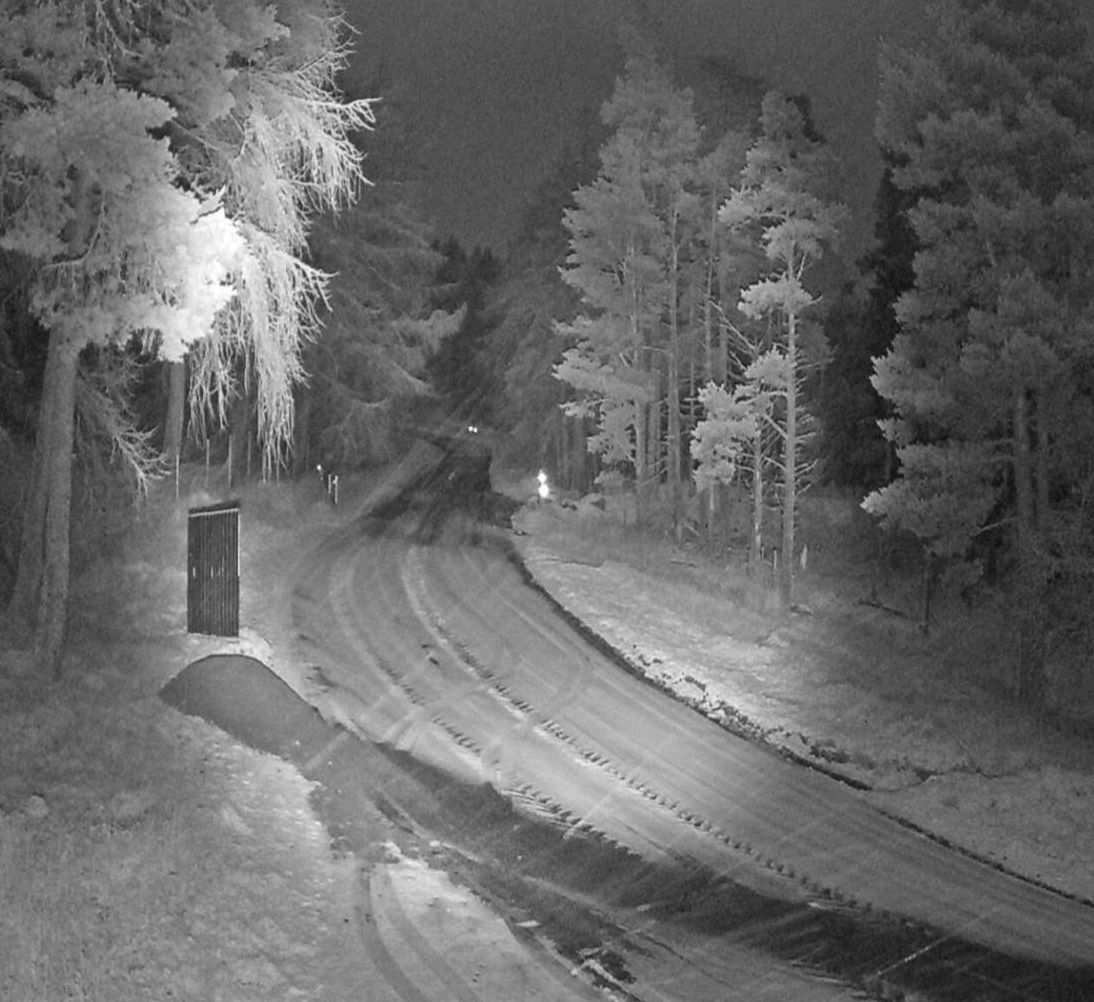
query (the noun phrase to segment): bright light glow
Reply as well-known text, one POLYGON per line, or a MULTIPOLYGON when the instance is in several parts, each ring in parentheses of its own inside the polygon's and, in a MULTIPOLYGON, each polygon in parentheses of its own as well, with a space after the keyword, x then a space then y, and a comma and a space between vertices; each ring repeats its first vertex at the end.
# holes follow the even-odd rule
POLYGON ((537 492, 540 499, 546 500, 550 494, 550 490, 547 473, 542 469, 537 473, 538 487, 537 492))

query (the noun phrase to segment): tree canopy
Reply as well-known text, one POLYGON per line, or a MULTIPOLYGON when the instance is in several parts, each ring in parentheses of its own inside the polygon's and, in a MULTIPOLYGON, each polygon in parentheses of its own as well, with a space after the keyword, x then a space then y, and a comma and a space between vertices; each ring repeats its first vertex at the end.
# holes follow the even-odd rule
POLYGON ((299 468, 319 462, 347 468, 376 463, 391 458, 399 446, 399 410, 406 410, 414 399, 435 393, 427 378, 427 365, 462 324, 467 307, 456 304, 451 312, 433 307, 432 299, 442 258, 431 245, 431 231, 400 183, 393 181, 368 189, 351 209, 322 216, 308 240, 315 265, 333 274, 320 328, 307 345, 303 358, 308 377, 296 387, 297 431, 294 458, 299 468))
POLYGON ((623 76, 601 111, 601 119, 612 132, 600 151, 601 167, 595 181, 574 191, 574 206, 563 213, 571 244, 562 279, 580 294, 584 312, 557 327, 560 335, 574 342, 555 369, 556 376, 572 386, 579 396, 565 408, 573 416, 594 416, 598 428, 588 446, 609 462, 632 470, 640 500, 660 475, 656 428, 660 422, 660 387, 666 383, 668 422, 666 466, 669 482, 677 488, 680 481, 679 316, 682 288, 682 248, 688 228, 697 225, 699 202, 692 189, 700 151, 700 132, 690 90, 675 87, 668 71, 639 39, 632 38, 623 76))
POLYGON ((753 551, 757 550, 764 498, 759 483, 766 461, 776 469, 781 491, 782 538, 779 583, 783 607, 791 605, 795 550, 796 500, 807 464, 802 464, 802 447, 809 435, 809 416, 799 396, 810 358, 803 336, 809 310, 819 299, 804 284, 810 271, 836 237, 843 213, 842 207, 823 196, 828 168, 823 145, 810 137, 806 119, 795 102, 773 91, 763 98, 760 135, 749 150, 739 180, 719 210, 719 221, 731 233, 746 233, 763 251, 767 265, 757 278, 740 289, 737 308, 747 320, 764 324, 766 332, 751 339, 744 333, 738 336, 748 355, 738 385, 731 390, 709 382, 701 397, 707 412, 694 431, 699 453, 698 476, 709 480, 728 480, 735 476, 742 455, 746 455, 754 487, 753 551), (765 431, 772 440, 773 449, 764 449, 765 431))
POLYGON ((246 0, 160 0, 152 4, 123 2, 106 6, 81 0, 4 0, 5 31, 0 39, 0 204, 3 208, 0 245, 32 263, 30 306, 49 336, 33 477, 13 608, 16 616, 37 624, 35 643, 40 662, 58 669, 67 600, 70 461, 79 354, 88 346, 118 344, 136 336, 169 359, 196 352, 194 385, 200 407, 224 419, 241 368, 254 383, 259 430, 268 463, 278 462, 293 426, 292 386, 301 376, 300 353, 326 289, 326 276, 303 259, 309 215, 347 202, 361 180, 361 155, 349 135, 374 120, 369 101, 339 101, 335 79, 345 60, 344 23, 326 0, 289 0, 275 8, 246 0))
POLYGON ((874 385, 894 413, 884 426, 902 464, 898 481, 869 496, 863 505, 888 523, 914 532, 937 560, 961 563, 979 535, 1000 527, 1017 562, 1016 606, 1020 628, 1019 691, 1038 703, 1044 696, 1045 619, 1041 614, 1052 581, 1090 571, 1087 503, 1091 483, 1088 439, 1094 428, 1089 374, 1094 356, 1094 88, 1094 61, 1077 7, 1061 0, 999 4, 967 0, 935 8, 933 40, 921 49, 886 49, 876 132, 893 165, 892 184, 915 197, 908 214, 915 235, 914 286, 896 302, 899 330, 888 353, 876 359, 874 385))

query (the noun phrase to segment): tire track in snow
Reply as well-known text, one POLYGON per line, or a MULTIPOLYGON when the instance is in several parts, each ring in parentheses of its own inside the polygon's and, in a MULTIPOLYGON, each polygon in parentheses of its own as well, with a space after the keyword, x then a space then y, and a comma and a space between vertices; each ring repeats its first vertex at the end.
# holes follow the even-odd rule
MULTIPOLYGON (((967 858, 881 815, 827 778, 777 760, 769 769, 794 790, 771 809, 756 801, 744 811, 730 811, 742 824, 711 823, 684 800, 666 796, 635 764, 625 768, 600 741, 590 741, 591 729, 541 715, 538 725, 589 761, 660 806, 675 811, 678 819, 793 880, 820 898, 894 916, 910 917, 1016 953, 1040 955, 1071 963, 1094 954, 1094 912, 967 858), (1072 915, 1061 935, 1059 911, 1072 915)), ((430 559, 419 567, 418 580, 433 593, 431 614, 469 670, 525 712, 534 713, 539 700, 516 690, 531 679, 527 671, 515 680, 512 666, 486 668, 461 636, 472 636, 496 648, 493 626, 505 630, 514 616, 497 616, 497 605, 520 611, 516 618, 538 631, 535 614, 525 615, 514 602, 526 596, 492 566, 493 578, 481 569, 489 560, 482 548, 432 549, 418 551, 430 559), (481 608, 488 599, 492 606, 487 617, 481 608)), ((748 799, 749 787, 771 781, 762 749, 743 751, 741 741, 717 728, 720 742, 737 742, 734 767, 749 765, 755 778, 740 786, 748 799)), ((635 686, 634 678, 615 667, 602 676, 614 679, 608 689, 613 695, 635 686)), ((689 778, 675 766, 657 762, 657 770, 677 781, 689 778)), ((618 737, 603 718, 594 722, 607 741, 618 737)), ((701 715, 689 710, 689 727, 701 731, 701 715)), ((716 783, 701 781, 690 788, 716 791, 716 783)), ((666 724, 668 713, 654 713, 651 719, 666 724)), ((581 706, 565 705, 587 719, 581 706)))

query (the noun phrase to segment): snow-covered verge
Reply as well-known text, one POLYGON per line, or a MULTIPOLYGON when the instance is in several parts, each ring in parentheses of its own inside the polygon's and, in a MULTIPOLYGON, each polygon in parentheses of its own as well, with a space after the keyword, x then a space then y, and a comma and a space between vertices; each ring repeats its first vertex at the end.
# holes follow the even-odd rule
POLYGON ((161 999, 238 1002, 278 999, 339 1000, 356 996, 366 976, 355 919, 356 864, 352 857, 336 854, 311 801, 313 785, 280 759, 248 749, 208 723, 173 711, 158 698, 159 688, 192 661, 223 649, 270 655, 270 644, 251 626, 249 607, 266 606, 271 619, 287 618, 269 584, 345 517, 324 504, 317 483, 196 492, 176 502, 165 484, 134 523, 114 558, 87 569, 75 582, 64 682, 49 687, 36 678, 25 653, 0 646, 0 955, 0 999, 80 999, 97 1002, 161 999), (186 633, 186 507, 242 493, 243 505, 241 544, 245 628, 237 641, 186 633))
MULTIPOLYGON (((185 499, 151 511, 126 537, 123 553, 77 580, 66 682, 44 692, 17 651, 0 652, 0 999, 73 998, 114 1002, 161 997, 192 1000, 335 999, 354 997, 366 981, 353 909, 354 861, 335 855, 309 799, 310 785, 284 763, 242 747, 202 721, 182 717, 157 699, 158 688, 188 663, 215 650, 254 654, 298 686, 306 677, 292 656, 293 627, 288 608, 293 572, 310 549, 393 483, 379 477, 348 486, 342 511, 326 506, 315 483, 245 490, 242 536, 244 630, 236 642, 185 634, 185 499)), ((925 672, 909 673, 903 688, 889 693, 863 669, 863 655, 813 616, 774 630, 771 622, 720 606, 723 628, 711 629, 704 597, 620 562, 595 559, 561 508, 546 506, 519 519, 526 536, 516 538, 536 579, 642 670, 713 716, 738 721, 770 741, 877 787, 870 795, 880 806, 1017 870, 1079 895, 1094 899, 1094 800, 1089 753, 1033 739, 1020 719, 976 708, 985 698, 925 672)))
MULTIPOLYGON (((341 509, 329 506, 317 481, 238 485, 232 490, 199 468, 186 468, 181 499, 161 484, 141 514, 133 514, 115 549, 75 578, 64 681, 53 686, 36 677, 29 654, 0 633, 0 1000, 257 1002, 280 998, 332 1002, 369 995, 379 975, 362 950, 360 859, 335 850, 312 799, 316 787, 281 759, 245 747, 215 727, 171 709, 157 696, 162 686, 190 663, 213 653, 250 654, 271 666, 291 685, 304 689, 308 675, 294 657, 290 602, 296 571, 309 552, 366 506, 389 495, 429 457, 429 446, 412 448, 397 467, 345 480, 341 509), (186 509, 229 497, 241 497, 241 629, 239 638, 205 637, 186 633, 186 509)), ((482 929, 484 944, 495 920, 465 892, 432 874, 422 883, 456 916, 432 943, 439 951, 482 929)), ((425 871, 402 860, 389 868, 400 893, 425 871)), ((379 814, 364 820, 377 846, 386 846, 394 828, 379 814)))
POLYGON ((823 614, 794 614, 782 623, 705 594, 675 568, 644 559, 642 570, 614 556, 612 548, 587 544, 608 534, 604 516, 587 504, 576 509, 550 504, 528 504, 514 519, 516 549, 531 576, 549 595, 653 682, 715 720, 863 788, 862 795, 883 810, 992 863, 1071 895, 1094 902, 1094 750, 1088 742, 1040 726, 1004 699, 934 669, 918 647, 914 631, 880 621, 871 610, 828 607, 823 614))
POLYGON ((140 637, 100 647, 97 639, 85 636, 67 660, 68 680, 44 695, 27 679, 0 669, 0 901, 0 999, 71 999, 100 1002, 160 999, 256 1002, 273 998, 341 1000, 360 976, 352 964, 354 861, 331 854, 328 837, 309 803, 310 784, 285 763, 242 746, 208 724, 172 711, 155 696, 158 684, 212 646, 208 640, 140 637))

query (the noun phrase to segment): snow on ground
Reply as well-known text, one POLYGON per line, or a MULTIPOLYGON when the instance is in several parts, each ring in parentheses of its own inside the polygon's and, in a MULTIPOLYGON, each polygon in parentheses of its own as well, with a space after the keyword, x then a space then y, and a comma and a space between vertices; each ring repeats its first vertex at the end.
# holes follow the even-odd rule
MULTIPOLYGON (((776 630, 773 621, 726 612, 735 629, 718 625, 695 588, 614 560, 591 558, 574 546, 576 519, 598 516, 550 504, 527 506, 515 518, 517 549, 530 574, 545 591, 621 654, 634 669, 712 718, 746 732, 802 760, 866 787, 862 795, 881 809, 1000 866, 1074 896, 1094 902, 1094 749, 1082 741, 1034 731, 1007 704, 928 670, 902 671, 899 687, 883 681, 861 643, 841 645, 839 630, 821 616, 796 616, 776 630)), ((851 630, 857 636, 870 626, 861 620, 851 630)), ((891 634, 894 656, 900 645, 900 634, 891 634)))
MULTIPOLYGON (((242 636, 234 641, 185 634, 185 505, 176 505, 144 534, 132 532, 123 575, 112 565, 90 571, 76 590, 75 635, 67 683, 21 708, 11 696, 23 676, 16 670, 0 688, 0 758, 15 764, 0 779, 0 863, 16 852, 36 865, 1 869, 26 895, 2 887, 9 922, 0 922, 0 943, 46 930, 52 938, 37 951, 67 965, 47 992, 23 991, 34 979, 21 970, 34 951, 0 948, 0 996, 61 997, 81 977, 101 978, 105 997, 125 999, 167 994, 184 999, 343 998, 365 977, 353 912, 354 863, 333 854, 308 797, 310 785, 283 762, 244 748, 203 722, 178 716, 155 697, 161 685, 187 663, 214 651, 252 653, 301 690, 306 687, 306 666, 295 661, 290 603, 294 569, 315 544, 400 482, 398 474, 348 485, 343 509, 326 506, 317 484, 247 491, 241 539, 243 566, 242 636), (110 950, 81 950, 81 935, 110 940, 110 950), (68 895, 55 910, 41 897, 43 889, 68 895)), ((900 673, 897 682, 870 672, 872 647, 855 645, 821 613, 780 626, 724 603, 712 614, 712 599, 662 576, 589 552, 569 521, 575 514, 550 503, 521 511, 515 543, 536 581, 647 676, 699 709, 803 758, 873 788, 862 794, 878 806, 1008 868, 1091 901, 1094 891, 1094 749, 1032 739, 1027 725, 981 691, 929 670, 900 673)), ((442 944, 466 945, 469 927, 491 934, 494 922, 478 903, 414 860, 385 858, 384 884, 442 944), (442 935, 436 928, 437 901, 450 921, 442 935)), ((422 456, 411 453, 402 465, 412 470, 422 456)))

